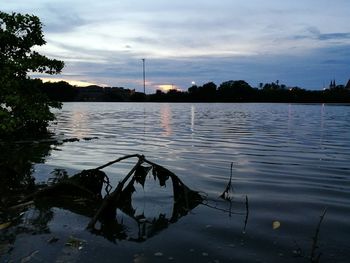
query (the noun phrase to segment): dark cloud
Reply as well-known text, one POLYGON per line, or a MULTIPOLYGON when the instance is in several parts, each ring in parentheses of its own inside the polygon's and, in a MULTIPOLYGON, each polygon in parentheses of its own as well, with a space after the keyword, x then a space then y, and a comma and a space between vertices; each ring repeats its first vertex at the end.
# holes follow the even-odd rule
POLYGON ((320 34, 318 37, 318 39, 323 40, 335 40, 350 39, 350 32, 346 32, 348 33, 334 33, 320 34))
POLYGON ((69 7, 65 5, 60 5, 51 3, 47 3, 44 8, 47 10, 42 13, 44 14, 42 19, 44 22, 45 27, 45 31, 52 33, 66 33, 72 31, 78 27, 88 24, 88 20, 82 18, 77 11, 73 7, 69 7))
POLYGON ((291 38, 296 40, 309 39, 319 40, 323 41, 334 40, 346 40, 350 39, 350 32, 337 32, 327 33, 323 33, 316 27, 309 27, 304 31, 306 32, 305 34, 297 35, 292 36, 291 38))

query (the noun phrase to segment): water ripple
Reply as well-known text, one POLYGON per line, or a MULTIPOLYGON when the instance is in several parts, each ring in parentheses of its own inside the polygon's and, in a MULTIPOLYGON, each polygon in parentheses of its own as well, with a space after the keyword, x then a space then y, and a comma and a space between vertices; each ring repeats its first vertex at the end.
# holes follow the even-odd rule
MULTIPOLYGON (((283 231, 292 238, 298 228, 309 231, 310 226, 314 226, 320 213, 324 207, 329 207, 328 228, 324 232, 332 237, 335 233, 341 239, 340 243, 346 239, 345 234, 335 227, 339 224, 344 228, 350 229, 350 224, 344 218, 350 218, 350 107, 325 105, 251 104, 184 104, 92 103, 65 103, 62 110, 58 114, 58 125, 51 128, 58 134, 68 137, 79 138, 97 136, 98 140, 86 142, 82 141, 64 144, 59 151, 54 151, 46 162, 47 166, 60 166, 78 170, 97 166, 122 155, 133 153, 141 153, 174 171, 186 182, 216 198, 225 186, 230 175, 230 165, 233 161, 233 183, 236 196, 249 195, 252 205, 251 226, 261 230, 256 232, 256 239, 268 239, 271 246, 275 237, 271 235, 270 225, 276 216, 287 226, 283 231)), ((222 243, 229 243, 230 238, 220 234, 226 232, 218 217, 213 216, 217 221, 218 233, 207 237, 220 239, 222 243)), ((306 234, 301 231, 294 238, 306 234)), ((204 219, 198 219, 201 223, 205 224, 204 219)), ((117 174, 117 168, 110 170, 117 174)))

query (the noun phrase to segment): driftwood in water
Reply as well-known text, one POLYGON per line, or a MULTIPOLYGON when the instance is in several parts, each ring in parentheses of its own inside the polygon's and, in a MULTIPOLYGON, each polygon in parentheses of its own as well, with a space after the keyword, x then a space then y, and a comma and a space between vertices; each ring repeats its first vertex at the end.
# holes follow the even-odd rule
POLYGON ((34 185, 34 189, 30 192, 17 190, 10 201, 4 205, 0 204, 0 209, 4 208, 19 214, 28 206, 35 204, 40 213, 53 213, 49 210, 53 207, 61 208, 91 218, 87 228, 93 233, 104 237, 113 242, 123 239, 136 242, 141 242, 155 235, 187 214, 199 204, 227 213, 230 217, 233 214, 246 215, 243 232, 245 232, 249 215, 248 198, 246 196, 246 212, 232 212, 233 199, 232 174, 233 165, 231 163, 231 175, 225 190, 220 197, 231 204, 228 210, 217 206, 217 199, 211 200, 196 191, 192 190, 187 186, 173 173, 164 167, 148 160, 142 155, 134 154, 124 156, 93 169, 83 171, 68 178, 66 170, 56 169, 52 172, 55 176, 47 185, 34 185), (146 216, 143 210, 141 214, 132 206, 137 203, 138 198, 133 199, 133 195, 136 190, 135 186, 139 184, 144 188, 147 177, 153 177, 162 188, 170 180, 172 187, 172 208, 168 213, 156 212, 156 215, 146 216), (109 177, 101 170, 127 159, 136 159, 135 164, 127 174, 113 189, 109 181, 109 177), (130 230, 135 227, 135 221, 138 228, 134 231, 130 230))
POLYGON ((172 216, 169 222, 175 222, 177 218, 182 216, 201 202, 203 198, 199 193, 190 189, 172 172, 162 166, 148 160, 142 155, 130 155, 118 159, 97 168, 97 169, 101 169, 120 161, 129 158, 137 157, 138 161, 123 180, 118 185, 112 193, 104 198, 102 204, 88 225, 88 229, 94 229, 95 225, 98 220, 109 220, 115 217, 115 213, 116 207, 123 207, 125 212, 136 220, 132 211, 134 210, 131 206, 131 196, 134 191, 134 182, 140 183, 143 187, 148 172, 152 169, 153 176, 159 180, 160 186, 165 186, 165 182, 170 178, 172 182, 173 188, 174 207, 172 216), (150 166, 141 166, 144 163, 150 166), (129 184, 125 185, 129 180, 129 184))
MULTIPOLYGON (((71 177, 58 169, 55 172, 58 179, 53 181, 52 185, 42 186, 37 186, 37 190, 33 193, 21 198, 20 202, 12 203, 9 209, 17 210, 35 202, 36 205, 53 206, 65 208, 79 214, 82 214, 91 218, 87 228, 93 232, 104 236, 110 239, 115 237, 124 238, 123 226, 116 221, 116 215, 117 209, 119 209, 136 221, 140 228, 144 228, 150 226, 151 230, 148 236, 152 236, 160 230, 175 222, 203 201, 203 197, 197 192, 192 190, 183 183, 174 173, 163 167, 146 159, 143 155, 135 154, 133 155, 127 155, 93 169, 85 170, 71 177), (135 191, 134 184, 136 183, 141 184, 144 188, 146 178, 152 169, 152 176, 159 181, 160 186, 165 186, 167 180, 171 180, 173 188, 173 210, 170 219, 161 214, 156 218, 148 221, 135 214, 135 210, 132 206, 132 195, 135 191), (112 192, 108 176, 101 170, 118 162, 136 157, 137 162, 123 179, 118 184, 112 192), (102 196, 103 185, 106 185, 106 195, 102 196), (100 229, 96 229, 95 225, 99 220, 100 224, 100 229), (76 200, 84 200, 81 202, 76 200)), ((142 241, 143 235, 142 238, 136 238, 135 241, 142 241)))

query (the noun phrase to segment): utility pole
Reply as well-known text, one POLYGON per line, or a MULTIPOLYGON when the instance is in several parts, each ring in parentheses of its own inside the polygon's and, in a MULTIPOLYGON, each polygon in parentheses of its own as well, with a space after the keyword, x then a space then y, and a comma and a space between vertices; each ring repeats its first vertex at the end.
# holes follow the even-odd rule
POLYGON ((143 83, 144 95, 145 93, 145 85, 146 87, 145 78, 145 59, 144 58, 142 59, 143 65, 143 83))

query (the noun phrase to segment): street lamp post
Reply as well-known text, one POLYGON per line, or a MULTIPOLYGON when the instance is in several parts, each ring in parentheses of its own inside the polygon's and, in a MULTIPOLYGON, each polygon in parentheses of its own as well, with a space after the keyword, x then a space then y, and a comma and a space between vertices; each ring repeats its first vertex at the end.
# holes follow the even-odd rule
POLYGON ((143 65, 143 83, 144 95, 145 93, 145 85, 146 87, 145 78, 145 59, 144 58, 142 59, 143 65))

